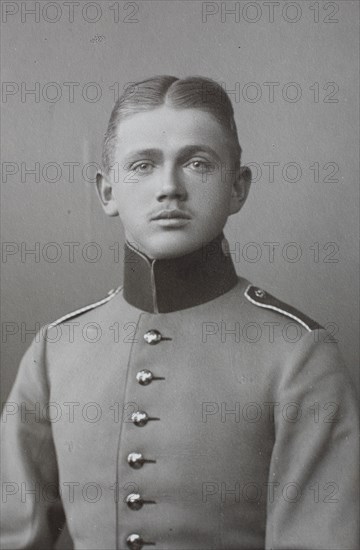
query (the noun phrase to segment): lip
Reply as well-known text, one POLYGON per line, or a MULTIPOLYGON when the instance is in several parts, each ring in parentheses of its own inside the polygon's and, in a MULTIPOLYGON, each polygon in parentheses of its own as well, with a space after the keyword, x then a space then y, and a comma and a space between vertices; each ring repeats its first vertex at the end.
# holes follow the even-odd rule
POLYGON ((188 218, 183 218, 177 217, 179 218, 160 218, 152 221, 154 223, 164 228, 179 228, 183 227, 189 223, 190 219, 188 218))
POLYGON ((191 219, 190 215, 183 211, 178 209, 164 209, 155 215, 151 217, 151 221, 187 221, 191 219))
POLYGON ((189 223, 191 216, 182 210, 178 209, 163 209, 151 218, 151 221, 164 228, 174 229, 183 227, 189 223))

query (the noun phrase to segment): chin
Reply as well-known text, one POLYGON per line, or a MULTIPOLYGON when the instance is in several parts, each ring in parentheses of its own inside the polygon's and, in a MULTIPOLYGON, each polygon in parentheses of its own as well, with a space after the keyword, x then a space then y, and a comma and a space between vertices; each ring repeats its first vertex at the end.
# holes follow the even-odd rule
POLYGON ((201 239, 189 238, 189 235, 180 235, 175 231, 173 235, 169 233, 157 236, 156 238, 151 239, 151 242, 146 243, 145 249, 148 256, 154 259, 168 259, 183 256, 192 252, 200 248, 204 243, 201 239))

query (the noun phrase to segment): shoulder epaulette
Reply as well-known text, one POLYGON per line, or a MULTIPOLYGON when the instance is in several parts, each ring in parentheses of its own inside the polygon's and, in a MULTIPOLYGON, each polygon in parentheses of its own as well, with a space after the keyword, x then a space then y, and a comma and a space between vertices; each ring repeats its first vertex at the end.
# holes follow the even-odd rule
POLYGON ((57 320, 50 324, 49 327, 50 328, 54 327, 63 322, 69 319, 71 319, 81 314, 98 307, 106 303, 112 299, 122 288, 121 286, 116 289, 109 290, 107 297, 101 300, 91 304, 83 307, 61 317, 57 320))
POLYGON ((275 297, 258 287, 249 284, 245 291, 246 298, 252 303, 260 307, 278 312, 296 321, 309 331, 323 328, 318 323, 291 306, 279 300, 275 297))

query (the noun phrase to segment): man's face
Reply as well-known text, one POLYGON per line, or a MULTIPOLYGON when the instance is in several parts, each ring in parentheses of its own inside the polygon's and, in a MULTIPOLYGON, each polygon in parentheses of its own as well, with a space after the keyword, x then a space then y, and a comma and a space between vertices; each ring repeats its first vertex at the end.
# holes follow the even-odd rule
POLYGON ((119 214, 125 229, 126 238, 132 245, 152 258, 170 258, 184 255, 197 249, 214 239, 222 230, 229 215, 239 210, 246 194, 244 184, 235 172, 235 161, 227 134, 216 120, 208 113, 195 109, 176 110, 164 106, 132 116, 120 123, 118 130, 118 144, 114 160, 115 169, 111 175, 98 186, 105 211, 110 215, 119 214))

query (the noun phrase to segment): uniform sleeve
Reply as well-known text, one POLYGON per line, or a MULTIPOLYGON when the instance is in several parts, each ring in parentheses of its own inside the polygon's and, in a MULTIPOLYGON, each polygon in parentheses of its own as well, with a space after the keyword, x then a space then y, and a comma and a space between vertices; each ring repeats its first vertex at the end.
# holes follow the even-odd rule
POLYGON ((358 493, 359 489, 358 470, 358 412, 356 395, 336 345, 325 330, 316 330, 303 337, 293 351, 279 383, 277 400, 274 404, 275 439, 270 468, 268 489, 266 543, 266 550, 356 550, 358 546, 358 493))
POLYGON ((1 549, 51 549, 65 522, 64 514, 59 495, 57 465, 48 405, 49 395, 45 364, 45 339, 39 332, 22 359, 16 380, 7 402, 5 404, 1 420, 1 432, 2 452, 1 549))

